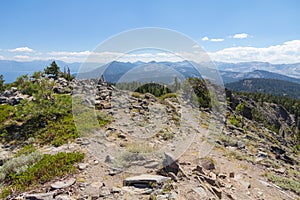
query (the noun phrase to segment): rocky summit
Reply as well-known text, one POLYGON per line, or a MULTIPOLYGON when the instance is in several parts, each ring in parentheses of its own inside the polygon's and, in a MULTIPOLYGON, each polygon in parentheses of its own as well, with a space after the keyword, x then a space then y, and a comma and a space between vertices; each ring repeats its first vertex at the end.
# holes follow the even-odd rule
POLYGON ((122 89, 115 85, 96 80, 68 80, 62 77, 58 78, 40 77, 41 78, 24 80, 24 85, 17 87, 13 86, 4 90, 0 96, 1 111, 0 132, 1 145, 0 158, 1 199, 131 199, 189 200, 208 199, 228 199, 232 200, 247 199, 298 199, 300 194, 299 156, 297 147, 297 117, 281 104, 268 102, 262 99, 258 101, 248 96, 228 91, 224 119, 209 109, 195 108, 180 96, 180 89, 177 95, 167 95, 158 97, 149 93, 140 93, 122 89))

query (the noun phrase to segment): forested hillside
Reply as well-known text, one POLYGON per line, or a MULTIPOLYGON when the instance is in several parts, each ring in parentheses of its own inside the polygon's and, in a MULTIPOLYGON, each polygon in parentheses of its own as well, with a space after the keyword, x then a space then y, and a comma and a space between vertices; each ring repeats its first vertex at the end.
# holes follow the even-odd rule
POLYGON ((256 92, 260 93, 271 94, 279 96, 287 96, 299 99, 300 97, 300 85, 296 83, 281 80, 273 79, 259 79, 254 78, 250 79, 245 79, 237 82, 229 83, 224 86, 229 89, 234 91, 243 92, 256 92))

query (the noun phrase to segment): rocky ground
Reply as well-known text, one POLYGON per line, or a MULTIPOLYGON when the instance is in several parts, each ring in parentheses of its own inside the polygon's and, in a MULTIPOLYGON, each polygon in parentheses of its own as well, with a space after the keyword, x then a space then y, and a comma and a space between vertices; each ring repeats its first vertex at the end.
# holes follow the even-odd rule
MULTIPOLYGON (((85 161, 77 165, 79 172, 48 183, 41 188, 36 188, 20 195, 16 199, 126 199, 130 200, 139 199, 154 199, 158 200, 173 199, 196 199, 266 199, 299 199, 299 194, 282 188, 268 180, 267 174, 272 173, 281 177, 287 177, 299 182, 299 158, 289 147, 284 145, 285 139, 259 124, 247 119, 243 119, 243 128, 233 125, 227 121, 224 126, 218 116, 206 111, 196 111, 180 98, 159 99, 150 94, 140 95, 130 92, 125 92, 103 83, 98 88, 96 99, 85 99, 86 105, 92 105, 113 116, 113 123, 103 127, 88 137, 81 137, 70 143, 57 147, 44 147, 38 150, 48 154, 54 154, 58 152, 67 152, 80 151, 86 154, 85 161)), ((13 153, 3 146, 1 153, 3 157, 13 153)), ((60 92, 64 94, 64 87, 58 87, 60 92)), ((10 101, 14 97, 8 96, 6 101, 10 101)), ((85 86, 77 89, 84 90, 85 86)))

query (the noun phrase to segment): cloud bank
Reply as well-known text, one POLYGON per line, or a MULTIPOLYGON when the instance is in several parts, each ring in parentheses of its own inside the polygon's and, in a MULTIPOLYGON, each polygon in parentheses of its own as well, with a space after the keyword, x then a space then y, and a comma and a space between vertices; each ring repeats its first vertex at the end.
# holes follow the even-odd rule
POLYGON ((252 47, 236 47, 226 48, 222 50, 216 52, 212 52, 208 53, 212 60, 222 62, 245 62, 256 61, 269 62, 274 64, 289 63, 296 63, 300 62, 300 40, 294 40, 288 41, 280 45, 276 45, 262 48, 252 47))
MULTIPOLYGON (((126 62, 144 61, 147 62, 155 60, 156 61, 173 61, 173 62, 182 60, 183 59, 174 54, 166 52, 152 53, 140 53, 124 54, 116 52, 102 52, 100 53, 88 51, 73 52, 63 51, 41 52, 35 51, 27 47, 19 47, 19 48, 7 50, 0 50, 0 59, 3 60, 29 61, 36 60, 61 60, 69 63, 74 62, 84 62, 88 57, 90 62, 94 62, 105 63, 115 59, 126 62)), ((285 42, 282 44, 261 48, 248 46, 242 46, 226 48, 215 52, 207 52, 212 61, 236 63, 237 62, 247 62, 256 61, 267 62, 275 64, 287 63, 300 63, 300 40, 294 40, 285 42)), ((187 58, 191 58, 189 52, 179 52, 187 58)), ((197 50, 198 45, 194 45, 193 49, 197 50)), ((208 40, 210 39, 205 37, 201 40, 208 40)), ((236 37, 241 38, 245 36, 240 35, 236 37)))

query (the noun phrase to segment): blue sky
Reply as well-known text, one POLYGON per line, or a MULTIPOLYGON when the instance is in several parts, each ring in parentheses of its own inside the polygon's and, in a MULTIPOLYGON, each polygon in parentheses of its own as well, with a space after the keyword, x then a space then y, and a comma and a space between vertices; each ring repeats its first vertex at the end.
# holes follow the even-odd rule
MULTIPOLYGON (((47 52, 90 52, 100 43, 111 36, 130 29, 145 27, 159 27, 171 29, 184 33, 198 42, 217 61, 245 61, 241 58, 231 57, 235 52, 245 51, 249 56, 248 60, 254 60, 275 62, 300 62, 300 13, 300 1, 294 0, 230 0, 226 1, 218 0, 197 1, 155 0, 151 1, 133 0, 122 1, 70 0, 2 0, 0 4, 1 9, 0 16, 0 59, 28 60, 33 59, 46 58, 47 52), (289 57, 285 56, 279 59, 265 58, 271 54, 288 54, 289 57)), ((245 54, 239 54, 240 57, 245 54)))

